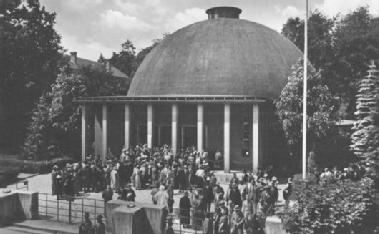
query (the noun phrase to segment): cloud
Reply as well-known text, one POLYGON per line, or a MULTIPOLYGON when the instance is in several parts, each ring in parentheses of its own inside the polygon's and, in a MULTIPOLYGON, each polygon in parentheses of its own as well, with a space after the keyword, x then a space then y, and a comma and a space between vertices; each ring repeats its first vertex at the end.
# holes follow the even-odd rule
POLYGON ((294 6, 289 5, 289 6, 284 7, 284 8, 277 6, 274 7, 276 12, 282 16, 283 17, 288 18, 295 17, 299 17, 303 16, 305 11, 299 9, 294 6))
POLYGON ((133 16, 121 13, 123 12, 112 10, 107 10, 107 11, 101 14, 100 17, 100 24, 104 27, 108 27, 112 28, 125 30, 130 31, 146 31, 151 30, 152 26, 134 16, 133 16))
POLYGON ((178 29, 193 23, 196 22, 201 21, 206 19, 205 10, 206 9, 196 8, 188 8, 183 11, 179 12, 176 13, 172 18, 168 18, 165 26, 167 31, 172 32, 178 29))
POLYGON ((80 11, 87 10, 96 6, 102 3, 104 1, 102 0, 65 0, 64 3, 66 7, 73 11, 80 11))
POLYGON ((78 39, 78 38, 67 35, 64 37, 62 37, 62 44, 64 48, 68 50, 68 52, 72 52, 74 51, 78 52, 78 56, 82 58, 90 58, 94 60, 96 60, 99 56, 101 52, 105 57, 110 57, 114 49, 108 47, 97 41, 91 40, 93 39, 82 40, 78 39))
POLYGON ((351 12, 357 8, 363 6, 368 6, 369 8, 370 13, 378 17, 379 13, 379 1, 377 0, 326 0, 322 0, 324 1, 320 4, 316 4, 316 8, 320 10, 323 13, 329 16, 334 16, 338 14, 339 13, 346 14, 351 12))

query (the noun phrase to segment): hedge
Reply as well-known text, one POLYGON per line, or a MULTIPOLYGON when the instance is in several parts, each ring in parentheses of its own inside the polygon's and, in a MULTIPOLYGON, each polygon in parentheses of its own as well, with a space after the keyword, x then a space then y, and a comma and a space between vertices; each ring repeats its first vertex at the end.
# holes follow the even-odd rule
POLYGON ((370 222, 374 218, 374 197, 373 180, 369 178, 365 177, 358 181, 346 180, 333 180, 323 184, 319 184, 312 182, 298 182, 294 184, 294 191, 293 196, 295 200, 294 204, 286 208, 281 216, 286 230, 292 234, 318 234, 333 233, 337 234, 356 233, 364 233, 370 226, 370 222))

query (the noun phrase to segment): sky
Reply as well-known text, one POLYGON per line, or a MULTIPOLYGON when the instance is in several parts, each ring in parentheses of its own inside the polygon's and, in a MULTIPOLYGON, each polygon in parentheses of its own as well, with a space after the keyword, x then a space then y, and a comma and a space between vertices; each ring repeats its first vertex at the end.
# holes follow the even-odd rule
MULTIPOLYGON (((282 26, 289 17, 304 17, 305 0, 40 0, 41 4, 48 10, 57 13, 56 20, 56 30, 61 35, 63 47, 69 52, 76 51, 79 57, 95 60, 99 58, 100 52, 108 59, 113 52, 120 52, 122 43, 129 39, 133 42, 138 51, 152 44, 152 40, 161 38, 164 33, 172 33, 181 28, 190 24, 207 19, 206 9, 217 6, 232 6, 242 8, 240 18, 260 23, 280 32, 282 26)), ((344 14, 348 13, 360 6, 368 6, 371 14, 379 17, 379 0, 309 0, 310 11, 317 9, 329 16, 334 16, 339 13, 344 14)))

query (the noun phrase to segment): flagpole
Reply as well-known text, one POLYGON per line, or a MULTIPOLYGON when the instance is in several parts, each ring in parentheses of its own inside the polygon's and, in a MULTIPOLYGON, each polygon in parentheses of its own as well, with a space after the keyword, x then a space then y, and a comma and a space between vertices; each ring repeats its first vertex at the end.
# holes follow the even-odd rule
POLYGON ((307 117, 307 76, 308 44, 308 0, 305 0, 306 4, 305 8, 306 8, 304 24, 304 48, 303 69, 303 73, 304 71, 303 78, 303 109, 302 130, 303 135, 302 140, 302 176, 304 180, 306 179, 307 171, 307 117))

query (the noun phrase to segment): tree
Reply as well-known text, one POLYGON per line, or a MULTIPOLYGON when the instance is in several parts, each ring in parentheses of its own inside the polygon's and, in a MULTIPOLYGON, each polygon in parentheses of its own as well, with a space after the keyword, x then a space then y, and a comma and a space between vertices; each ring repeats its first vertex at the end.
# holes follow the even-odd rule
POLYGON ((355 113, 356 121, 353 128, 354 132, 351 136, 351 148, 356 155, 364 160, 365 160, 365 157, 373 151, 377 151, 379 146, 379 85, 379 72, 376 68, 373 60, 369 66, 368 75, 360 81, 358 92, 356 96, 356 111, 355 113))
POLYGON ((335 31, 333 35, 333 45, 336 58, 331 66, 331 74, 328 78, 328 83, 341 98, 342 102, 346 104, 346 113, 344 117, 349 118, 353 118, 353 114, 355 110, 356 95, 360 78, 365 76, 367 67, 366 63, 371 59, 379 58, 379 31, 374 30, 377 26, 378 22, 372 18, 367 8, 361 7, 336 22, 335 31))
MULTIPOLYGON (((332 115, 335 108, 335 103, 333 98, 327 85, 325 85, 319 72, 317 72, 309 64, 309 73, 307 78, 308 82, 307 101, 307 122, 308 144, 312 146, 313 150, 316 150, 330 132, 332 125, 332 115)), ((302 133, 302 104, 303 73, 302 60, 299 60, 296 65, 292 68, 292 72, 288 79, 288 83, 282 91, 279 99, 275 101, 276 108, 276 112, 282 125, 290 150, 296 156, 300 156, 302 133)))
MULTIPOLYGON (((340 16, 330 19, 323 15, 317 11, 312 12, 309 21, 309 59, 316 69, 320 70, 321 74, 333 95, 338 96, 340 100, 337 114, 339 118, 353 118, 355 103, 355 97, 359 77, 363 77, 366 71, 365 61, 379 57, 379 19, 371 17, 366 7, 360 7, 350 14, 340 16)), ((282 34, 290 40, 301 50, 303 50, 304 22, 298 18, 290 18, 283 27, 282 34)))
POLYGON ((1 1, 0 10, 0 93, 2 102, 0 104, 5 108, 7 127, 3 132, 7 132, 8 145, 16 146, 22 141, 26 124, 30 117, 34 102, 36 102, 41 95, 51 84, 55 80, 58 70, 62 49, 60 45, 60 37, 56 32, 54 28, 55 20, 55 13, 51 13, 41 7, 38 0, 31 0, 25 1, 17 0, 15 1, 1 1))
POLYGON ((62 155, 74 157, 80 154, 80 112, 79 105, 73 101, 76 97, 83 96, 127 95, 128 79, 114 78, 109 72, 93 70, 88 67, 84 67, 78 72, 70 73, 62 72, 51 86, 51 89, 40 98, 33 113, 32 121, 29 124, 27 136, 24 143, 23 151, 26 158, 38 159, 55 157, 62 155))
MULTIPOLYGON (((309 47, 308 49, 310 62, 318 69, 327 67, 330 63, 333 57, 332 43, 332 30, 336 19, 330 19, 318 11, 317 11, 311 12, 308 23, 309 42, 309 47)), ((282 34, 290 40, 303 52, 304 46, 304 21, 297 17, 295 18, 289 18, 283 26, 282 30, 282 34)))
POLYGON ((121 50, 119 53, 113 52, 113 54, 111 58, 110 59, 110 63, 114 66, 119 69, 123 72, 129 77, 132 77, 137 68, 135 47, 134 46, 132 42, 129 39, 121 45, 121 50))

